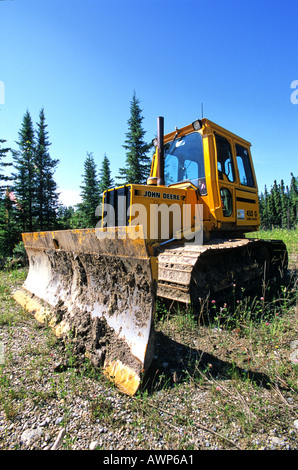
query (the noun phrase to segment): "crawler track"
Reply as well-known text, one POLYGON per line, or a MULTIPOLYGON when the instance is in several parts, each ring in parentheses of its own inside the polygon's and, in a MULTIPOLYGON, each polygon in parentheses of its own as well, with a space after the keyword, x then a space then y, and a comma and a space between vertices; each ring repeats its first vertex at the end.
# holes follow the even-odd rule
POLYGON ((268 282, 277 277, 282 277, 287 265, 287 252, 283 241, 251 239, 236 239, 224 240, 220 239, 203 245, 195 245, 187 244, 183 246, 173 246, 160 253, 158 257, 158 296, 184 303, 190 303, 196 308, 202 300, 208 296, 221 300, 226 298, 232 293, 233 285, 244 288, 248 291, 256 288, 264 282, 268 282))

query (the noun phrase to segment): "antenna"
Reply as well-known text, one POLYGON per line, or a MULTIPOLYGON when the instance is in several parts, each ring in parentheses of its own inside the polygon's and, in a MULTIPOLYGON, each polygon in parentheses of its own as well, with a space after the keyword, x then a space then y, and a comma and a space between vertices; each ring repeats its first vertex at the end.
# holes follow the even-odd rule
POLYGON ((203 103, 201 103, 201 118, 203 118, 204 117, 203 112, 203 103))

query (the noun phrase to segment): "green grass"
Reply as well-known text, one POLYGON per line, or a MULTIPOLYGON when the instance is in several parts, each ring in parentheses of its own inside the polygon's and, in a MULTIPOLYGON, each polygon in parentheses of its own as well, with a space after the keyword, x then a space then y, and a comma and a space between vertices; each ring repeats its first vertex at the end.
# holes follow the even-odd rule
MULTIPOLYGON (((202 353, 191 361, 183 360, 186 367, 183 374, 184 383, 192 384, 199 388, 210 387, 211 393, 208 404, 210 417, 214 417, 215 426, 220 420, 221 434, 228 434, 231 426, 237 428, 245 440, 252 441, 260 428, 262 434, 276 426, 281 428, 290 426, 296 416, 296 406, 292 406, 287 403, 297 403, 298 389, 298 365, 289 361, 290 343, 298 338, 297 309, 297 273, 293 267, 297 264, 298 230, 275 229, 271 231, 262 231, 250 234, 251 237, 283 240, 287 246, 291 268, 292 277, 276 290, 271 292, 267 289, 261 294, 256 295, 252 294, 248 295, 245 291, 235 294, 232 302, 220 306, 215 303, 210 303, 207 321, 203 322, 191 315, 187 309, 173 310, 172 315, 165 311, 164 305, 159 305, 160 319, 157 328, 175 339, 176 343, 195 347, 202 353), (210 355, 208 363, 201 361, 206 353, 210 355)), ((253 448, 258 448, 258 444, 247 444, 253 448)))
MULTIPOLYGON (((0 406, 9 426, 17 423, 28 406, 34 405, 37 411, 50 401, 63 408, 64 426, 72 419, 72 404, 82 397, 87 404, 86 413, 81 424, 85 426, 106 428, 108 434, 129 435, 135 449, 151 449, 157 442, 161 442, 160 450, 173 449, 201 449, 198 437, 205 431, 208 440, 220 449, 230 449, 236 446, 249 450, 267 448, 269 434, 273 429, 277 436, 286 436, 293 450, 298 448, 293 422, 297 419, 298 375, 298 366, 289 360, 291 342, 298 339, 297 315, 295 311, 297 300, 297 284, 284 285, 273 295, 248 296, 244 290, 234 298, 232 304, 224 306, 210 303, 208 322, 199 321, 189 308, 181 307, 174 309, 159 301, 156 322, 156 358, 151 380, 146 376, 143 385, 135 397, 121 397, 118 405, 115 389, 90 367, 78 370, 74 368, 54 372, 53 363, 59 359, 59 351, 48 327, 37 327, 32 319, 11 297, 12 291, 21 285, 27 274, 26 268, 10 271, 0 271, 0 340, 4 329, 8 341, 4 366, 0 364, 0 406), (19 352, 16 370, 10 348, 16 327, 22 328, 30 324, 27 334, 32 334, 32 342, 24 344, 19 352), (94 393, 93 386, 96 382, 100 384, 101 394, 94 393), (144 440, 143 431, 151 431, 144 440), (41 341, 42 334, 46 341, 41 341), (16 374, 19 381, 14 381, 16 374)), ((275 230, 258 232, 252 236, 285 240, 292 260, 297 249, 297 231, 275 230)), ((64 447, 71 450, 77 437, 77 431, 65 438, 64 447)), ((103 435, 99 448, 106 449, 107 445, 103 435)), ((121 446, 121 435, 117 445, 121 446)))
POLYGON ((25 279, 27 275, 27 269, 23 268, 24 269, 15 269, 7 271, 5 270, 0 270, 0 303, 1 307, 0 314, 0 327, 6 324, 11 324, 17 321, 20 321, 21 318, 27 316, 27 314, 24 310, 20 308, 16 308, 16 304, 12 297, 12 293, 16 288, 16 286, 20 286, 25 279))
POLYGON ((289 254, 298 254, 298 229, 292 229, 291 230, 285 229, 280 229, 276 228, 271 230, 262 230, 245 235, 250 238, 272 239, 283 240, 287 247, 289 254))

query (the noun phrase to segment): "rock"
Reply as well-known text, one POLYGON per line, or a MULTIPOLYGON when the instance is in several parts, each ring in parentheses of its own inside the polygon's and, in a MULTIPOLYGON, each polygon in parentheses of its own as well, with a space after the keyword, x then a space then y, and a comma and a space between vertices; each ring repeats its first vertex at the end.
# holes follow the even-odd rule
POLYGON ((285 444, 284 440, 275 436, 274 436, 270 438, 271 443, 273 448, 278 447, 284 447, 285 445, 285 444))
POLYGON ((22 433, 21 438, 21 442, 27 446, 31 444, 41 437, 43 433, 43 431, 39 426, 38 428, 32 429, 27 429, 22 433))
POLYGON ((50 418, 47 417, 46 419, 39 424, 40 427, 44 427, 48 426, 50 422, 50 418))
POLYGON ((57 450, 60 446, 62 444, 63 438, 65 434, 65 432, 66 432, 64 428, 62 428, 57 437, 55 442, 51 448, 51 450, 57 450))
POLYGON ((295 349, 290 355, 290 360, 293 364, 297 364, 298 362, 298 349, 295 349))
POLYGON ((98 441, 92 441, 89 446, 89 449, 92 450, 96 449, 96 448, 98 445, 98 441))
POLYGON ((290 343, 290 348, 292 352, 291 352, 290 356, 290 360, 293 364, 297 364, 298 362, 298 340, 295 340, 290 343))
POLYGON ((295 428, 298 429, 298 419, 293 422, 295 423, 293 423, 295 428))
POLYGON ((290 345, 290 349, 295 350, 293 349, 298 349, 298 340, 295 340, 291 342, 290 345))

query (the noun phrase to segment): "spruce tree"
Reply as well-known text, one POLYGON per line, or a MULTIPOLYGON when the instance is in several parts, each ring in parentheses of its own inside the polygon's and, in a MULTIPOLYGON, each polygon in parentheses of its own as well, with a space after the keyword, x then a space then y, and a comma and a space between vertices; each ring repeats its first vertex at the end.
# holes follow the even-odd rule
POLYGON ((276 221, 276 217, 274 201, 272 193, 272 187, 269 193, 268 191, 267 201, 268 213, 268 228, 271 228, 274 224, 275 219, 276 221))
POLYGON ((265 184, 264 192, 263 211, 261 217, 261 223, 264 228, 268 228, 270 223, 269 220, 269 209, 268 192, 267 187, 265 184))
POLYGON ((290 189, 287 185, 286 188, 283 179, 279 185, 275 180, 269 193, 265 184, 265 192, 259 195, 261 223, 262 227, 267 228, 271 228, 272 226, 293 229, 298 222, 298 178, 291 173, 291 178, 290 189))
POLYGON ((34 203, 36 199, 36 173, 34 157, 35 157, 35 142, 33 124, 29 111, 27 110, 24 116, 21 128, 18 134, 20 139, 16 142, 19 148, 17 151, 13 150, 12 152, 13 156, 15 173, 14 174, 14 189, 17 200, 21 207, 21 209, 18 213, 18 219, 21 225, 21 229, 24 231, 33 231, 34 225, 34 221, 33 217, 34 211, 34 203))
POLYGON ((273 220, 272 222, 275 227, 280 227, 281 225, 281 203, 280 190, 276 180, 274 180, 274 182, 273 186, 271 190, 272 198, 272 216, 273 220))
POLYGON ((0 139, 0 209, 0 257, 5 258, 12 255, 12 251, 15 245, 19 240, 19 233, 17 227, 16 227, 14 211, 16 207, 14 194, 13 193, 8 185, 12 178, 10 175, 2 173, 8 167, 12 166, 12 162, 3 162, 2 159, 7 158, 10 150, 9 148, 2 148, 3 144, 5 144, 6 140, 0 139))
POLYGON ((102 166, 99 172, 99 191, 101 195, 106 190, 112 187, 114 183, 114 182, 111 176, 110 163, 109 159, 108 158, 105 153, 102 164, 102 166))
POLYGON ((292 172, 291 174, 290 189, 289 191, 290 201, 289 205, 290 221, 291 226, 293 227, 298 224, 298 177, 295 177, 292 172))
POLYGON ((58 200, 59 196, 57 192, 57 185, 53 177, 55 169, 60 160, 52 159, 49 153, 49 146, 51 145, 48 140, 48 133, 46 127, 44 110, 42 107, 39 117, 39 123, 37 124, 35 156, 34 161, 35 161, 36 195, 36 211, 37 225, 40 230, 48 230, 56 227, 57 223, 57 218, 58 200))
POLYGON ((10 152, 10 148, 2 148, 2 145, 6 143, 6 140, 2 139, 0 139, 0 189, 0 197, 5 194, 7 187, 7 182, 11 181, 12 177, 6 174, 1 173, 5 170, 5 168, 12 166, 12 162, 3 161, 3 159, 8 157, 8 153, 10 152))
POLYGON ((289 212, 288 201, 288 197, 285 186, 283 180, 281 180, 280 187, 280 191, 281 211, 281 228, 285 228, 289 227, 289 212))
POLYGON ((132 184, 144 183, 149 175, 150 171, 150 160, 147 154, 152 144, 147 144, 144 140, 145 132, 142 127, 143 116, 139 105, 140 101, 136 98, 136 94, 134 91, 130 109, 130 117, 128 121, 128 131, 126 134, 125 144, 123 146, 126 151, 126 166, 119 169, 120 176, 119 177, 124 179, 125 183, 132 184))
POLYGON ((92 153, 87 152, 87 156, 85 160, 84 165, 83 184, 79 187, 82 189, 81 194, 82 202, 78 206, 79 218, 81 228, 95 227, 97 222, 97 217, 95 213, 96 209, 100 202, 100 195, 99 186, 95 161, 92 153))
POLYGON ((0 258, 5 258, 13 255, 13 250, 17 243, 21 240, 19 228, 17 222, 16 213, 21 209, 16 203, 13 193, 8 189, 7 189, 5 197, 0 199, 0 258))
POLYGON ((265 223, 265 198, 263 193, 261 192, 259 195, 259 205, 260 219, 263 226, 265 223))

